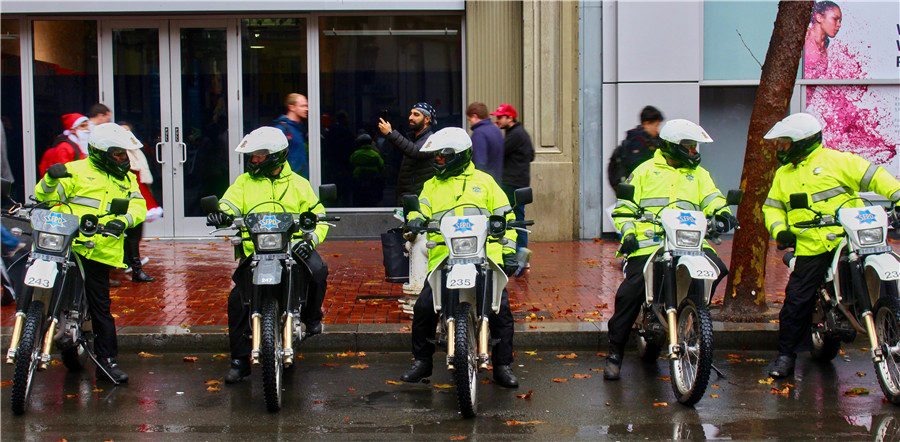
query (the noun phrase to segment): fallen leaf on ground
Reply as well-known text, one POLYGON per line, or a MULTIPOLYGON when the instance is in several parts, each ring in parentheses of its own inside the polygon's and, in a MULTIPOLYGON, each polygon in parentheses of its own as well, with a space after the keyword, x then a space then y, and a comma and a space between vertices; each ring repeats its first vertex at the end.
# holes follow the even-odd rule
POLYGON ((515 425, 535 425, 545 423, 545 422, 537 420, 533 421, 522 421, 512 420, 510 421, 506 421, 505 424, 510 426, 515 425))
POLYGON ((562 365, 567 366, 574 366, 578 364, 573 363, 565 363, 562 365))
POLYGON ((773 394, 788 395, 790 392, 790 388, 786 387, 782 389, 776 388, 778 387, 772 387, 770 391, 773 394))
POLYGON ((537 355, 537 351, 536 350, 534 351, 524 351, 525 354, 528 355, 532 356, 537 355))
POLYGON ((771 384, 774 382, 774 378, 770 377, 764 379, 762 379, 757 382, 760 384, 771 384))
POLYGON ((468 437, 463 435, 459 435, 461 436, 452 436, 450 440, 464 440, 468 439, 468 437))
POLYGON ((50 365, 53 366, 57 366, 62 365, 64 364, 60 361, 53 359, 55 360, 51 360, 50 365))
POLYGON ((400 328, 399 327, 398 331, 409 331, 412 329, 408 326, 405 326, 400 328))
POLYGON ((593 377, 589 374, 574 374, 572 377, 576 379, 583 379, 589 378, 593 377))
POLYGON ((862 347, 861 346, 860 351, 864 352, 868 352, 870 349, 866 347, 862 347))
POLYGON ((575 353, 572 353, 568 354, 559 354, 555 357, 562 359, 572 359, 577 358, 577 355, 575 353))
POLYGON ((714 384, 710 387, 713 388, 721 388, 718 384, 714 384))
POLYGON ((146 352, 140 352, 139 351, 138 356, 142 358, 148 358, 159 357, 161 356, 151 354, 146 352))
POLYGON ((208 385, 217 385, 222 384, 222 381, 218 380, 208 380, 203 384, 208 385))
POLYGON ((66 398, 73 399, 78 397, 78 395, 76 394, 68 394, 67 393, 66 398))
POLYGON ((671 380, 670 376, 663 376, 661 377, 657 377, 658 380, 667 381, 671 381, 671 380))
POLYGON ((605 404, 606 406, 610 406, 612 405, 608 402, 606 402, 605 404))
POLYGON ((784 388, 795 388, 796 386, 792 384, 788 383, 783 383, 780 385, 784 388))
POLYGON ((387 380, 386 382, 387 384, 396 385, 401 385, 404 383, 397 381, 391 380, 387 380))
POLYGON ((359 364, 355 365, 351 365, 350 367, 362 370, 363 369, 369 368, 369 365, 367 364, 359 364))
POLYGON ((360 357, 365 357, 367 356, 365 352, 364 352, 361 351, 357 353, 357 356, 360 357))
POLYGON ((529 390, 528 393, 524 394, 520 394, 516 395, 517 398, 524 399, 531 399, 533 392, 533 390, 529 390))
POLYGON ((311 403, 316 404, 321 404, 324 402, 320 400, 316 400, 311 403))
POLYGON ((773 319, 768 322, 772 323, 779 323, 781 322, 777 319, 773 319))
POLYGON ((599 352, 595 354, 597 355, 595 356, 599 357, 604 358, 608 356, 608 354, 607 353, 599 352))
POLYGON ((324 363, 321 365, 328 367, 333 367, 338 366, 341 364, 337 363, 324 363))
POLYGON ((862 372, 856 372, 856 375, 859 377, 865 377, 866 375, 866 373, 862 372))
POLYGON ((711 394, 710 397, 713 398, 717 398, 720 396, 717 394, 711 394))
POLYGON ((668 403, 664 402, 657 402, 652 404, 654 405, 652 406, 657 407, 667 407, 668 405, 668 403))
POLYGON ((228 355, 226 354, 215 354, 211 356, 213 357, 213 358, 218 360, 219 359, 223 359, 228 357, 228 355))
POLYGON ((349 391, 355 391, 356 389, 352 387, 350 387, 346 390, 349 391))
POLYGON ((208 388, 207 386, 207 391, 220 391, 221 389, 220 387, 214 386, 209 386, 208 388))
POLYGON ((13 383, 13 381, 4 381, 0 382, 0 387, 11 386, 13 383))
POLYGON ((493 380, 486 378, 482 379, 480 381, 481 384, 490 385, 488 384, 493 384, 493 380))
POLYGON ((845 397, 846 396, 851 397, 856 397, 860 395, 867 395, 871 392, 868 389, 860 387, 856 387, 844 392, 845 397))
POLYGON ((198 360, 198 357, 189 356, 185 356, 183 359, 184 362, 194 362, 198 360))
POLYGON ((531 324, 529 324, 529 329, 539 329, 544 328, 543 326, 539 326, 531 324))
POLYGON ((444 389, 448 389, 453 388, 453 386, 449 384, 435 384, 433 385, 435 388, 444 389))
POLYGON ((602 368, 590 368, 589 371, 601 372, 605 370, 602 368))
POLYGON ((839 352, 840 355, 846 355, 846 352, 842 349, 840 349, 839 352))
POLYGON ((351 357, 356 356, 356 353, 351 351, 347 351, 347 352, 337 354, 338 357, 351 357))
POLYGON ((568 382, 569 379, 563 378, 553 378, 552 381, 557 383, 561 383, 568 382))
POLYGON ((104 390, 99 388, 95 388, 91 391, 96 393, 103 392, 104 390))

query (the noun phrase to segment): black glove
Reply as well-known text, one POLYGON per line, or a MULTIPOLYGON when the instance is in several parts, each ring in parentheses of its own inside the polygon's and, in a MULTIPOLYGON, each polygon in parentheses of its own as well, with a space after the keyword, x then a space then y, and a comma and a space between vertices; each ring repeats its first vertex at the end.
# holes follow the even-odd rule
POLYGON ((639 249, 639 244, 634 233, 626 235, 623 239, 619 250, 623 255, 629 255, 633 253, 639 249))
POLYGON ((900 229, 900 205, 895 205, 894 210, 889 213, 888 221, 890 227, 896 230, 900 229))
POLYGON ((777 248, 780 250, 797 246, 796 245, 796 236, 792 232, 785 230, 786 231, 779 232, 776 237, 776 241, 778 242, 777 248))
POLYGON ((207 215, 207 225, 219 227, 224 226, 230 226, 234 220, 234 216, 221 211, 217 212, 214 212, 207 215))
POLYGON ((403 230, 402 234, 405 240, 412 242, 420 232, 413 230, 424 227, 427 223, 427 220, 424 218, 415 218, 407 221, 406 225, 403 230))
POLYGON ((50 177, 54 179, 59 179, 65 177, 70 177, 72 176, 68 171, 64 163, 56 163, 48 168, 46 174, 50 177))
POLYGON ((734 229, 734 228, 738 227, 738 220, 734 215, 730 213, 725 212, 716 215, 715 220, 721 223, 721 232, 727 232, 734 229))
POLYGON ((314 248, 310 242, 305 240, 295 243, 292 247, 293 253, 305 261, 310 257, 312 252, 314 248))
POLYGON ((503 253, 503 262, 502 267, 504 272, 507 276, 511 276, 518 270, 519 264, 515 253, 503 253))
POLYGON ((105 224, 104 233, 112 235, 119 236, 122 234, 126 227, 125 223, 122 221, 117 219, 113 219, 105 224))

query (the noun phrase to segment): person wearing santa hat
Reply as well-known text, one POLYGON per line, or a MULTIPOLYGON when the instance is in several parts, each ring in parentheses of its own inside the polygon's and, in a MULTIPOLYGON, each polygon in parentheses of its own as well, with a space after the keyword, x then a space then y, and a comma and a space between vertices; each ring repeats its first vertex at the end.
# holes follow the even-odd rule
POLYGON ((78 113, 70 113, 62 116, 62 124, 65 130, 54 140, 54 146, 45 152, 39 164, 39 175, 43 176, 49 167, 57 163, 66 163, 87 157, 88 149, 88 141, 90 133, 89 126, 89 121, 87 117, 78 113))

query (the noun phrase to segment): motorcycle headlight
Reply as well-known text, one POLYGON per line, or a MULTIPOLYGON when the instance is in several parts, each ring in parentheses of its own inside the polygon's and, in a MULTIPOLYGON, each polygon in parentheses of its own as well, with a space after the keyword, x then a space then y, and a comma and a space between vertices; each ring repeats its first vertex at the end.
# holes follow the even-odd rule
POLYGON ((262 234, 257 234, 257 247, 260 251, 264 251, 279 250, 283 248, 283 244, 282 240, 283 236, 281 233, 266 233, 262 234))
POLYGON ((701 237, 701 232, 697 231, 681 230, 676 230, 676 245, 680 247, 695 247, 699 246, 701 237))
POLYGON ((883 229, 879 227, 875 228, 860 230, 858 232, 858 238, 861 245, 869 245, 878 244, 882 243, 884 239, 883 234, 883 229))
POLYGON ((63 235, 49 233, 43 232, 39 232, 37 243, 38 248, 53 251, 61 251, 65 244, 65 236, 63 235))
POLYGON ((471 237, 451 238, 451 245, 452 249, 455 254, 466 254, 475 253, 477 250, 477 237, 471 237))

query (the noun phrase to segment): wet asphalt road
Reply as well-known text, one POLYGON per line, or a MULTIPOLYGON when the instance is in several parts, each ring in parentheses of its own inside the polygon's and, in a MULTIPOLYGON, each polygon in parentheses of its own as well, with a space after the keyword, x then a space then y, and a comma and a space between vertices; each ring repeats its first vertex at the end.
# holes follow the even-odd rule
MULTIPOLYGON (((307 354, 286 374, 284 408, 277 414, 266 412, 261 390, 261 370, 256 369, 249 380, 237 385, 205 385, 208 380, 221 380, 229 362, 207 353, 194 355, 167 353, 144 359, 132 354, 120 356, 120 365, 132 376, 129 384, 117 387, 93 381, 93 368, 70 374, 61 365, 37 374, 29 408, 24 416, 13 416, 9 407, 11 386, 2 386, 2 440, 164 440, 363 439, 495 440, 648 439, 777 439, 900 440, 900 407, 885 403, 867 353, 852 347, 830 364, 818 365, 802 354, 787 394, 772 394, 773 387, 783 389, 782 382, 763 384, 765 361, 773 355, 759 352, 716 352, 715 362, 728 378, 713 377, 705 396, 694 409, 675 403, 670 387, 667 361, 644 365, 631 354, 626 356, 623 381, 605 383, 601 376, 602 359, 592 352, 577 352, 573 359, 557 358, 571 351, 542 351, 532 355, 519 348, 515 369, 522 385, 517 391, 479 383, 479 417, 465 421, 456 413, 455 388, 436 388, 452 381, 445 367, 437 364, 430 383, 390 385, 409 364, 408 353, 370 353, 365 355, 307 354), (851 398, 844 393, 859 386, 872 393, 851 398), (540 421, 521 425, 508 425, 508 421, 540 421), (197 356, 196 362, 183 362, 183 356, 197 356), (515 397, 532 391, 530 400, 515 397)), ((2 381, 12 378, 11 366, 2 365, 2 381)))

